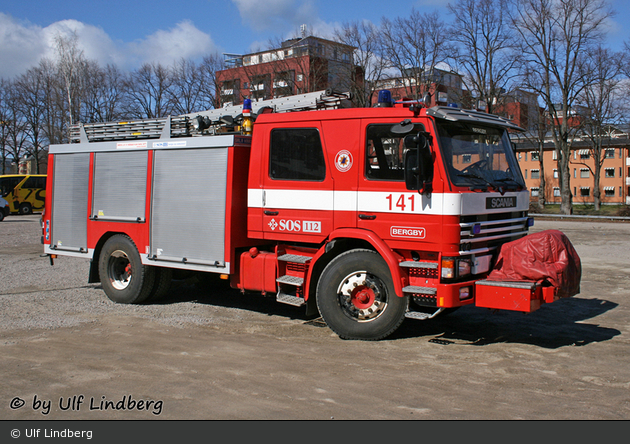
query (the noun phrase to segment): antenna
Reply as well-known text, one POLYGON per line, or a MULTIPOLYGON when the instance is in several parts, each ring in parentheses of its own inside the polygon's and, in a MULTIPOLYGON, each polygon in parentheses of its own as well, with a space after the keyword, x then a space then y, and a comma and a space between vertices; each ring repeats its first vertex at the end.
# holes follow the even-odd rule
POLYGON ((307 30, 307 26, 306 24, 302 24, 300 27, 300 30, 302 38, 305 38, 306 36, 307 30))

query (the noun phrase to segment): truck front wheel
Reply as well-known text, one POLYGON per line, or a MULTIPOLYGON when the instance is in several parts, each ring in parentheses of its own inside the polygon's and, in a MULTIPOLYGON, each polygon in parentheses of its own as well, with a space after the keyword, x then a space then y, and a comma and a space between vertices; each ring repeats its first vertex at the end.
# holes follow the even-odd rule
POLYGON ((155 271, 153 267, 142 265, 141 258, 135 245, 131 239, 124 235, 114 235, 106 241, 102 249, 99 260, 99 274, 103 289, 108 297, 114 302, 126 304, 140 303, 147 299, 153 289, 155 278, 155 271))
POLYGON ((408 305, 408 298, 396 296, 388 266, 383 258, 371 250, 357 249, 342 254, 331 261, 324 270, 318 282, 316 298, 319 311, 327 325, 343 339, 378 340, 386 337, 395 331, 403 321, 408 305))

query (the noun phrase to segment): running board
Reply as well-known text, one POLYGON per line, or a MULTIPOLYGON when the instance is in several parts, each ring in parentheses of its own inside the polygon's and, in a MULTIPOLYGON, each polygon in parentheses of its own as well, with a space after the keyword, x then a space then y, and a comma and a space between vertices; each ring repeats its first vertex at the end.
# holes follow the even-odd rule
POLYGON ((309 262, 312 258, 311 256, 298 255, 294 254, 285 254, 278 257, 278 260, 281 261, 299 263, 305 263, 309 262))
POLYGON ((289 275, 285 275, 280 277, 276 279, 276 282, 283 284, 291 285, 299 287, 303 285, 304 280, 303 278, 289 275))
POLYGON ((423 312, 409 311, 405 313, 405 318, 407 318, 419 320, 425 320, 432 319, 446 309, 442 307, 436 310, 436 312, 432 314, 423 312))
POLYGON ((306 301, 302 298, 282 293, 278 293, 276 298, 277 302, 278 302, 295 306, 299 307, 305 305, 306 301))
POLYGON ((427 287, 411 286, 407 286, 402 289, 404 293, 422 294, 431 295, 436 295, 437 293, 437 289, 433 287, 427 287))

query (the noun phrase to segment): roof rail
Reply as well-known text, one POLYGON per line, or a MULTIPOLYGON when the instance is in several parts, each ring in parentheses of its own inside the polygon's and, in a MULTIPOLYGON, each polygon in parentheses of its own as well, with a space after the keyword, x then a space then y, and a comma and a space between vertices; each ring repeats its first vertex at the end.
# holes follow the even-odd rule
MULTIPOLYGON (((235 105, 177 116, 116 122, 93 123, 85 124, 81 123, 70 126, 70 137, 71 143, 81 143, 101 141, 160 138, 173 138, 209 134, 213 134, 239 131, 238 127, 242 117, 243 105, 235 105), (201 126, 196 123, 200 117, 206 124, 201 126)), ((351 94, 337 92, 331 89, 327 90, 261 101, 252 101, 252 113, 253 117, 262 112, 285 112, 311 110, 338 109, 350 106, 351 94)))

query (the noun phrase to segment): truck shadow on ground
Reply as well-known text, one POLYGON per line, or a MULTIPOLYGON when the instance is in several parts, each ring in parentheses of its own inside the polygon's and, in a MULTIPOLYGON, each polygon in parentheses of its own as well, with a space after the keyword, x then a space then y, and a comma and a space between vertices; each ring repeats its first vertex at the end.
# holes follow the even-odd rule
POLYGON ((239 290, 232 289, 227 282, 218 279, 208 278, 199 280, 194 277, 189 279, 173 280, 170 288, 165 296, 157 300, 149 300, 147 304, 166 305, 187 302, 193 302, 208 305, 252 311, 272 316, 277 316, 306 321, 311 318, 306 317, 304 308, 278 303, 274 294, 266 296, 256 292, 242 294, 239 290))
MULTIPOLYGON (((398 330, 384 340, 391 341, 413 338, 426 338, 430 342, 443 345, 466 345, 481 346, 498 343, 522 343, 553 349, 568 346, 581 346, 596 342, 607 341, 620 334, 620 330, 582 322, 596 317, 615 308, 618 304, 603 299, 586 299, 574 297, 543 306, 538 310, 529 314, 506 311, 498 311, 471 306, 463 307, 448 315, 440 315, 433 319, 425 321, 406 319, 398 330)), ((325 327, 325 323, 319 318, 306 317, 304 308, 277 303, 275 295, 263 296, 257 293, 243 294, 237 290, 231 289, 225 281, 198 282, 194 280, 174 281, 166 296, 149 304, 164 305, 189 302, 253 311, 271 316, 279 316, 302 321, 307 325, 318 327, 325 327)))
POLYGON ((607 341, 620 334, 620 330, 582 322, 596 317, 615 308, 618 304, 600 299, 584 299, 575 297, 558 301, 529 314, 509 311, 496 311, 471 306, 462 308, 448 315, 440 316, 428 321, 420 321, 406 320, 390 339, 420 336, 432 336, 430 342, 445 345, 455 344, 481 346, 498 343, 523 343, 553 349, 568 346, 582 346, 595 342, 607 341))

